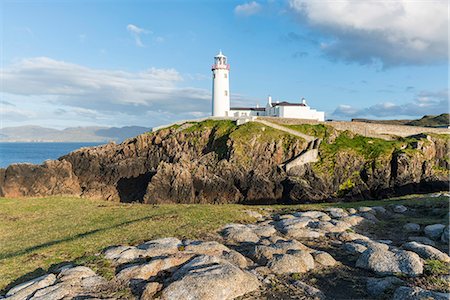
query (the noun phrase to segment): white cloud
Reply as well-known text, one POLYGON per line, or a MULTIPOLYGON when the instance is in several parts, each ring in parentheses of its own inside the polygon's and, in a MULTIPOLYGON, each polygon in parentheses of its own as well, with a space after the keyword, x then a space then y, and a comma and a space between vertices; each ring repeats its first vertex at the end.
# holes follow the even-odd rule
POLYGON ((409 103, 397 104, 390 102, 384 102, 376 104, 366 108, 358 108, 347 105, 339 105, 332 114, 335 117, 343 117, 347 118, 356 117, 390 117, 407 116, 416 117, 426 115, 436 115, 448 112, 449 106, 448 98, 449 94, 448 89, 436 92, 429 92, 423 91, 416 95, 415 99, 409 103))
POLYGON ((143 34, 147 34, 152 33, 151 31, 144 29, 132 24, 128 24, 126 28, 131 34, 135 40, 136 45, 139 47, 145 47, 141 39, 141 35, 143 34))
POLYGON ((67 112, 66 116, 72 116, 75 121, 77 115, 87 121, 101 120, 106 118, 110 120, 120 115, 127 124, 142 124, 142 120, 136 120, 149 113, 156 115, 153 119, 144 119, 146 126, 157 124, 165 120, 186 118, 188 116, 197 115, 199 111, 205 113, 209 111, 211 94, 209 90, 182 86, 183 78, 176 69, 160 69, 152 68, 139 72, 130 72, 96 69, 56 60, 45 57, 40 57, 22 60, 1 70, 0 79, 3 83, 2 95, 8 95, 8 101, 24 111, 33 106, 37 107, 36 111, 42 114, 61 109, 67 112))
POLYGON ((444 0, 418 1, 408 0, 361 0, 322 1, 318 0, 289 0, 291 10, 296 14, 301 21, 306 21, 309 25, 318 30, 331 39, 321 44, 321 49, 330 57, 347 61, 356 61, 363 64, 367 64, 379 61, 386 66, 409 64, 426 64, 446 61, 448 53, 448 2, 444 0))
POLYGON ((237 5, 234 10, 234 11, 236 15, 247 16, 253 15, 258 13, 261 9, 261 5, 255 1, 253 1, 251 2, 246 3, 239 5, 237 5))

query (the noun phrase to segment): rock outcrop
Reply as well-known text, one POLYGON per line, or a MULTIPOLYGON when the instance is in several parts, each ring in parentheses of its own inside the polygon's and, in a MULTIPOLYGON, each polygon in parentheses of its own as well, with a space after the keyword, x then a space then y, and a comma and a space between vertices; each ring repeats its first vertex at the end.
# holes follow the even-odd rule
POLYGON ((120 144, 111 143, 103 146, 79 149, 54 161, 48 161, 42 165, 16 164, 0 170, 0 196, 7 197, 69 195, 105 199, 124 202, 171 203, 262 203, 318 201, 333 198, 373 198, 417 192, 448 190, 448 164, 446 158, 449 148, 446 138, 436 135, 423 135, 391 141, 363 137, 347 132, 341 132, 325 125, 309 125, 311 130, 326 130, 318 150, 319 156, 318 161, 291 168, 288 174, 281 166, 304 151, 309 143, 298 136, 253 121, 237 127, 232 121, 208 121, 175 126, 129 139, 120 144))

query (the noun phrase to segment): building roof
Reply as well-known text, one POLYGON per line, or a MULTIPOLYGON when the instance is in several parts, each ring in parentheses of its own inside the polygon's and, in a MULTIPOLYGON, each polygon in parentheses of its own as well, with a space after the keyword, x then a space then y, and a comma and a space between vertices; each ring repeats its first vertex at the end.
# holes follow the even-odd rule
POLYGON ((243 110, 260 111, 265 111, 265 108, 263 107, 231 107, 230 110, 243 110))
POLYGON ((277 103, 272 103, 272 106, 307 106, 303 103, 292 103, 284 101, 277 103))

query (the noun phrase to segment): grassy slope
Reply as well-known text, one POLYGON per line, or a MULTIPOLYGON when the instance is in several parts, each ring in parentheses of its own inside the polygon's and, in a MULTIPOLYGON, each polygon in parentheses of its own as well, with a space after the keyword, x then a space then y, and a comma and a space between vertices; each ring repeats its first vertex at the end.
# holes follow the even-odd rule
MULTIPOLYGON (((252 220, 242 211, 246 209, 257 209, 263 206, 223 205, 165 205, 155 206, 140 204, 124 204, 65 197, 49 197, 51 198, 0 199, 0 259, 0 290, 5 288, 7 284, 30 272, 29 277, 34 277, 43 273, 53 264, 72 260, 92 267, 104 276, 112 275, 112 270, 104 260, 95 255, 107 246, 119 244, 134 244, 155 238, 171 236, 191 238, 202 238, 229 222, 246 222, 252 220)), ((412 204, 425 201, 420 198, 410 197, 383 201, 367 201, 351 203, 313 204, 286 206, 280 205, 270 206, 271 210, 280 211, 322 209, 328 206, 353 207, 376 205, 386 205, 390 203, 405 203, 412 204)), ((431 198, 427 200, 433 202, 442 200, 431 198)))

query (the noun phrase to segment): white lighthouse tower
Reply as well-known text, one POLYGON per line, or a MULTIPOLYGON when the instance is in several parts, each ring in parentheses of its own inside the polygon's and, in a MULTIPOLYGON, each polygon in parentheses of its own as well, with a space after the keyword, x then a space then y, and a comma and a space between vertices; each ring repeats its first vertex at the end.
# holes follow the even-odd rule
POLYGON ((214 64, 212 65, 213 79, 212 104, 212 116, 217 117, 222 117, 227 116, 230 109, 230 102, 229 79, 229 72, 230 68, 227 62, 227 57, 223 55, 220 50, 219 54, 214 57, 214 64))

